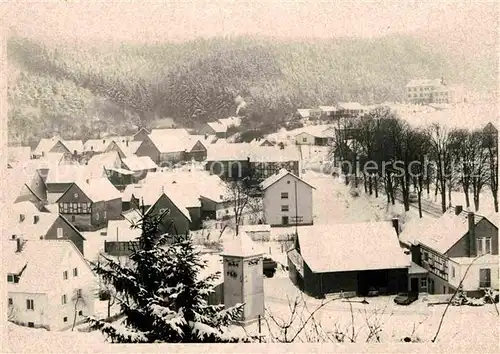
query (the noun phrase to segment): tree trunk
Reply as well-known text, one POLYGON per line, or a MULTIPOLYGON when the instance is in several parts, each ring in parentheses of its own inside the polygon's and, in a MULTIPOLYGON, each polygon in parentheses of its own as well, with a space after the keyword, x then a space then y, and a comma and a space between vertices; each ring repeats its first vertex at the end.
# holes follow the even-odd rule
POLYGON ((366 195, 368 193, 367 178, 366 174, 364 173, 363 174, 364 189, 366 195))
POLYGON ((422 192, 420 189, 418 192, 418 206, 419 214, 419 218, 422 218, 423 217, 422 212, 421 196, 422 192))
POLYGON ((76 324, 77 312, 77 306, 80 299, 80 297, 77 297, 76 302, 75 300, 74 312, 74 316, 73 323, 71 331, 73 331, 76 324))
POLYGON ((463 189, 465 197, 466 204, 466 208, 468 208, 470 207, 470 203, 469 188, 466 184, 463 184, 463 189))
POLYGON ((369 177, 368 181, 369 185, 368 184, 369 188, 369 194, 372 195, 373 193, 373 186, 372 179, 373 174, 370 174, 369 177))
POLYGON ((378 198, 378 176, 376 173, 374 176, 374 184, 375 194, 375 198, 378 198))
POLYGON ((452 188, 452 182, 450 178, 448 185, 448 203, 449 207, 452 207, 452 200, 451 196, 452 188))
POLYGON ((493 192, 494 206, 495 212, 498 213, 498 196, 496 192, 493 192))

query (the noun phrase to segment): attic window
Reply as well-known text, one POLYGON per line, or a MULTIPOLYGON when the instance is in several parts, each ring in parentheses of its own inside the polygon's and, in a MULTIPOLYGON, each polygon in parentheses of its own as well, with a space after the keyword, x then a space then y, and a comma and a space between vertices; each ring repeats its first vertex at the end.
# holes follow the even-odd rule
POLYGON ((172 184, 176 184, 176 181, 173 181, 172 184))
POLYGON ((74 193, 74 198, 78 198, 78 193, 74 193))

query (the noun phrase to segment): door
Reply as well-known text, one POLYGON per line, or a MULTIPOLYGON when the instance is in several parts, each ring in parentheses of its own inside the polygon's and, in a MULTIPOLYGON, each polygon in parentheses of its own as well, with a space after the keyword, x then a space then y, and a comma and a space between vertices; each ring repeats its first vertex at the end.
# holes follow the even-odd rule
POLYGON ((284 225, 288 225, 289 223, 289 217, 287 216, 283 216, 282 219, 282 224, 284 225))
POLYGON ((419 278, 411 278, 410 291, 411 293, 418 294, 419 292, 419 278))

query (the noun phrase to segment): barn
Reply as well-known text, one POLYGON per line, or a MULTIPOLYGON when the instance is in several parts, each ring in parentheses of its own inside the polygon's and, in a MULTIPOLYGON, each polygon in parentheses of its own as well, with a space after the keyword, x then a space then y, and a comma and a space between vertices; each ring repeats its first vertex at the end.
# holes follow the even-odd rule
POLYGON ((320 298, 330 294, 337 294, 342 293, 347 296, 365 296, 370 288, 376 288, 382 295, 408 291, 408 272, 411 261, 400 246, 395 230, 389 222, 369 222, 364 223, 321 225, 316 225, 298 231, 295 248, 287 253, 290 280, 308 295, 320 298))

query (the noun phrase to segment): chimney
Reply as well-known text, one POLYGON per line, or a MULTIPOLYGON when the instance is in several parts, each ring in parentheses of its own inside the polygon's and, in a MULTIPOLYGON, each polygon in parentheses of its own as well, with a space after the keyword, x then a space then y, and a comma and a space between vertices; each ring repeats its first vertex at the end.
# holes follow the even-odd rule
POLYGON ((20 214, 19 222, 23 222, 25 219, 25 215, 24 214, 20 214))
POLYGON ((460 215, 463 210, 463 209, 462 205, 456 205, 455 208, 455 215, 458 215, 456 216, 460 215))
POLYGON ((397 235, 399 236, 400 232, 399 219, 397 217, 393 217, 395 218, 392 218, 392 226, 393 226, 395 230, 397 235))
POLYGON ((475 249, 476 244, 475 229, 475 217, 473 212, 469 212, 468 215, 468 231, 469 251, 469 257, 473 257, 476 256, 477 250, 475 249))
POLYGON ((35 224, 37 224, 39 220, 39 216, 38 215, 34 215, 33 222, 35 224))
POLYGON ((89 179, 86 179, 86 183, 89 184, 89 179))
POLYGON ((128 148, 129 144, 129 141, 127 139, 126 141, 126 145, 128 148))
POLYGON ((18 252, 18 253, 22 251, 22 240, 19 238, 17 238, 16 241, 16 252, 18 252))
POLYGON ((103 138, 103 144, 107 143, 106 142, 105 138, 104 140, 103 138))

